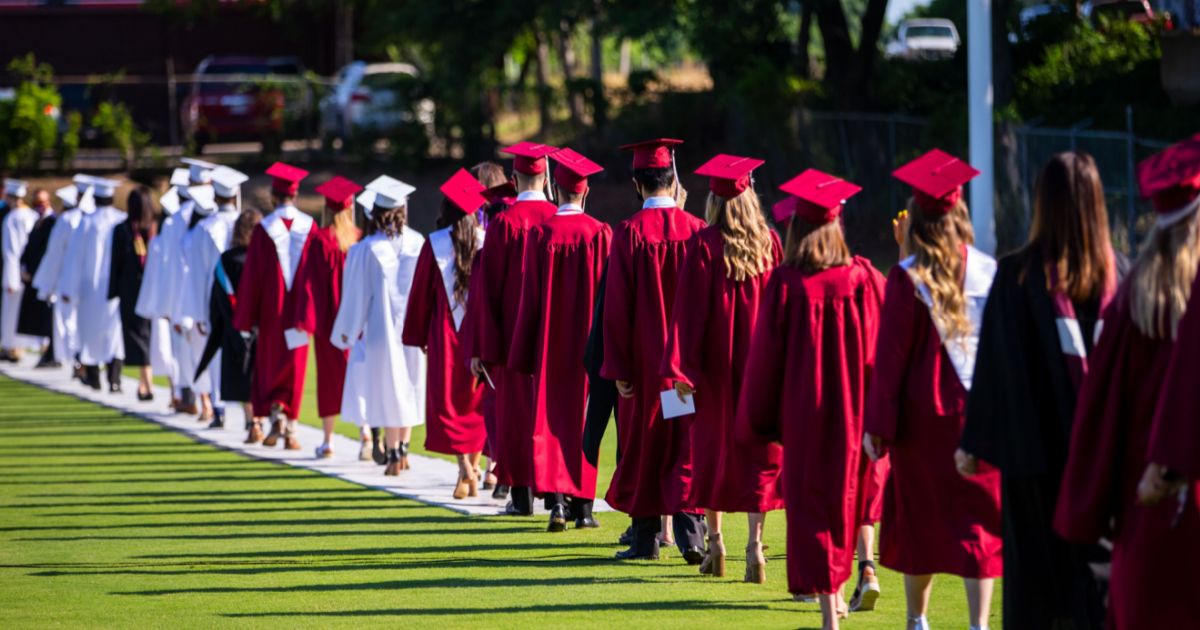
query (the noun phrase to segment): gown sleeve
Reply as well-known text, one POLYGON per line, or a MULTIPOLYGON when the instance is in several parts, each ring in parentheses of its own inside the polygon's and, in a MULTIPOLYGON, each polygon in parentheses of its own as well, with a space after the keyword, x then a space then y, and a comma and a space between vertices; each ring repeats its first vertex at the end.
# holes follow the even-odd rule
POLYGON ((888 276, 875 357, 875 366, 867 397, 864 416, 864 431, 881 438, 885 444, 895 439, 900 418, 901 401, 906 384, 907 371, 914 345, 914 328, 917 316, 926 314, 918 310, 925 308, 916 299, 914 286, 907 274, 900 266, 894 266, 888 276))
MULTIPOLYGON (((366 257, 370 255, 368 243, 351 247, 344 269, 343 291, 338 313, 333 325, 330 341, 337 348, 347 350, 354 344, 365 328, 372 293, 368 284, 366 257)), ((239 294, 239 306, 242 299, 239 294)), ((246 272, 242 274, 244 280, 246 272)))
POLYGON ((33 285, 38 291, 40 299, 44 300, 56 291, 57 282, 61 271, 63 256, 66 244, 64 241, 69 238, 71 232, 70 225, 61 215, 52 227, 46 252, 34 276, 33 285))
MULTIPOLYGON (((773 273, 763 292, 750 345, 735 421, 735 434, 738 441, 747 444, 765 445, 781 439, 780 409, 783 393, 783 380, 789 358, 787 352, 789 335, 788 296, 780 273, 773 273)), ((789 357, 793 360, 801 361, 812 358, 801 357, 789 357)))
POLYGON ((426 240, 421 249, 414 273, 412 288, 409 298, 402 334, 402 345, 426 348, 429 344, 430 331, 437 302, 435 291, 445 291, 440 270, 436 266, 430 241, 426 240))
POLYGON ((667 331, 667 339, 659 375, 664 378, 682 381, 693 387, 697 386, 704 368, 703 361, 703 350, 706 344, 706 325, 712 309, 714 274, 716 265, 710 248, 696 236, 692 236, 681 271, 671 318, 667 331))
POLYGON ((0 223, 0 254, 3 258, 2 289, 16 291, 21 287, 20 268, 20 245, 17 238, 16 212, 10 212, 0 223))
POLYGON ((315 236, 311 241, 303 264, 298 268, 293 287, 301 289, 297 292, 295 319, 292 326, 311 334, 317 332, 316 315, 317 305, 327 298, 329 279, 329 263, 324 239, 315 236))
POLYGON ((107 289, 107 299, 111 300, 119 297, 119 292, 125 255, 125 251, 127 232, 120 224, 114 231, 111 243, 110 268, 109 285, 107 289))
POLYGON ((634 323, 636 303, 633 290, 634 285, 631 242, 628 226, 620 226, 615 233, 609 259, 608 280, 606 289, 603 322, 604 362, 600 373, 606 379, 629 383, 634 380, 634 323))
POLYGON ((76 302, 80 299, 81 261, 86 244, 87 237, 84 233, 89 223, 85 217, 71 234, 63 261, 61 275, 57 286, 58 294, 76 302))
POLYGON ((488 225, 481 255, 483 259, 483 298, 480 315, 477 321, 481 326, 478 332, 480 343, 476 350, 484 362, 491 364, 498 364, 504 361, 502 330, 503 297, 506 290, 519 290, 519 288, 505 288, 511 246, 508 227, 500 216, 488 225))
POLYGON ((259 317, 266 273, 267 260, 264 254, 267 250, 269 238, 261 224, 254 228, 243 269, 238 286, 235 290, 237 297, 234 313, 234 327, 241 332, 249 332, 259 325, 259 317))
POLYGON ((537 336, 541 326, 541 316, 543 311, 542 260, 544 249, 542 244, 543 232, 540 228, 534 228, 530 233, 525 247, 520 304, 507 364, 508 368, 518 373, 533 374, 535 370, 535 356, 538 344, 537 336))

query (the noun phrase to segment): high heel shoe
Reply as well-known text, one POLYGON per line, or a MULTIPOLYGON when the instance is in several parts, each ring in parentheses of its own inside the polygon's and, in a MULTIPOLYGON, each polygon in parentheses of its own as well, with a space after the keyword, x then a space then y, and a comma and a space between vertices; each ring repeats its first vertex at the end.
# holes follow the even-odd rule
POLYGON ((456 500, 461 500, 466 498, 470 490, 468 478, 463 476, 461 471, 452 497, 456 500))
POLYGON ((408 457, 409 447, 409 442, 401 442, 398 450, 399 460, 398 458, 397 470, 409 470, 410 468, 408 457))
POLYGON ((707 537, 707 551, 705 559, 700 566, 700 573, 717 577, 725 577, 726 565, 726 552, 723 542, 722 534, 717 533, 707 537))
POLYGON ((386 476, 398 476, 399 474, 400 459, 396 449, 389 449, 387 452, 387 465, 384 474, 386 476))
POLYGON ((746 548, 746 570, 744 581, 750 583, 764 584, 766 582, 765 567, 766 560, 763 554, 762 546, 761 542, 752 542, 746 548))
POLYGON ((475 469, 473 475, 467 480, 468 486, 468 497, 475 498, 479 496, 479 489, 480 473, 479 469, 475 469))

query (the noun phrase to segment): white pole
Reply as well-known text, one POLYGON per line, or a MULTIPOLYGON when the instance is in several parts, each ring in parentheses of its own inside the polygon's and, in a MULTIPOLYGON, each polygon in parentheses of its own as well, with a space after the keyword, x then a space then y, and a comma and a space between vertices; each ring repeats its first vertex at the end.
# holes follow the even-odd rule
POLYGON ((967 0, 968 82, 970 164, 982 173, 970 184, 970 206, 977 247, 985 252, 994 253, 996 248, 994 212, 993 94, 992 85, 991 32, 991 0, 967 0))

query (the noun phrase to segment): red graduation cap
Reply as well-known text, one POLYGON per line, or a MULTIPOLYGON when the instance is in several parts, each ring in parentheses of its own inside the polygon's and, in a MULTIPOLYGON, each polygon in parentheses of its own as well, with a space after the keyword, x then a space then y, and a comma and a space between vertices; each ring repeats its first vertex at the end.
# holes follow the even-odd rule
POLYGON ((265 173, 273 177, 272 186, 273 190, 282 195, 293 196, 298 193, 299 186, 299 182, 307 176, 310 172, 279 162, 275 162, 265 173))
POLYGON ((559 150, 555 147, 528 142, 522 142, 501 151, 516 156, 514 160, 514 170, 527 175, 537 175, 547 171, 547 163, 545 157, 559 150))
POLYGON ((571 149, 565 148, 551 155, 558 163, 553 173, 556 184, 566 191, 577 194, 587 191, 587 178, 592 175, 603 171, 604 169, 595 163, 571 149))
MULTIPOLYGON (((831 175, 813 169, 809 169, 781 186, 780 190, 789 193, 795 201, 790 207, 791 211, 810 223, 816 225, 824 225, 836 219, 841 213, 844 201, 861 191, 861 187, 831 175)), ((786 219, 789 215, 780 216, 782 210, 786 211, 788 206, 781 207, 782 202, 773 208, 777 222, 786 219)))
POLYGON ((315 192, 322 195, 326 198, 326 208, 337 211, 352 207, 354 195, 361 191, 363 187, 341 176, 336 176, 316 188, 315 192))
POLYGON ((618 150, 634 150, 633 168, 658 168, 671 167, 673 163, 673 145, 683 144, 683 141, 674 139, 658 139, 620 146, 618 150))
POLYGON ((961 160, 938 149, 934 149, 894 171, 893 176, 913 187, 913 194, 917 205, 925 211, 937 214, 946 214, 957 205, 962 193, 961 186, 980 174, 980 172, 961 160))
POLYGON ((1193 137, 1171 146, 1138 164, 1137 168, 1139 189, 1143 198, 1152 198, 1157 213, 1169 213, 1182 209, 1195 199, 1200 190, 1200 133, 1193 137))
POLYGON ((514 184, 510 181, 505 182, 480 192, 490 203, 494 203, 498 200, 503 202, 507 205, 512 205, 516 200, 518 193, 514 184))
POLYGON ((734 198, 740 195, 750 187, 750 172, 766 162, 762 160, 721 154, 712 159, 695 172, 696 174, 710 177, 710 189, 714 195, 725 198, 734 198))
POLYGON ((465 169, 461 169, 440 187, 440 191, 454 204, 467 213, 472 213, 487 203, 487 199, 480 193, 488 189, 465 169))

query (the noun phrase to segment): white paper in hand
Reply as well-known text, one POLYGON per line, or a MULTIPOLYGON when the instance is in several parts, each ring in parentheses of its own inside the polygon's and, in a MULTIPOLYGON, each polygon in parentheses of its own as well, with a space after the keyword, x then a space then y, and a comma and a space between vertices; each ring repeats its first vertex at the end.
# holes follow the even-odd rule
POLYGON ((307 332, 299 329, 294 328, 285 330, 285 338, 288 349, 293 350, 305 346, 309 343, 309 336, 307 332))
POLYGON ((694 395, 685 395, 686 402, 681 402, 678 394, 675 389, 670 389, 660 393, 664 420, 695 413, 694 395))

